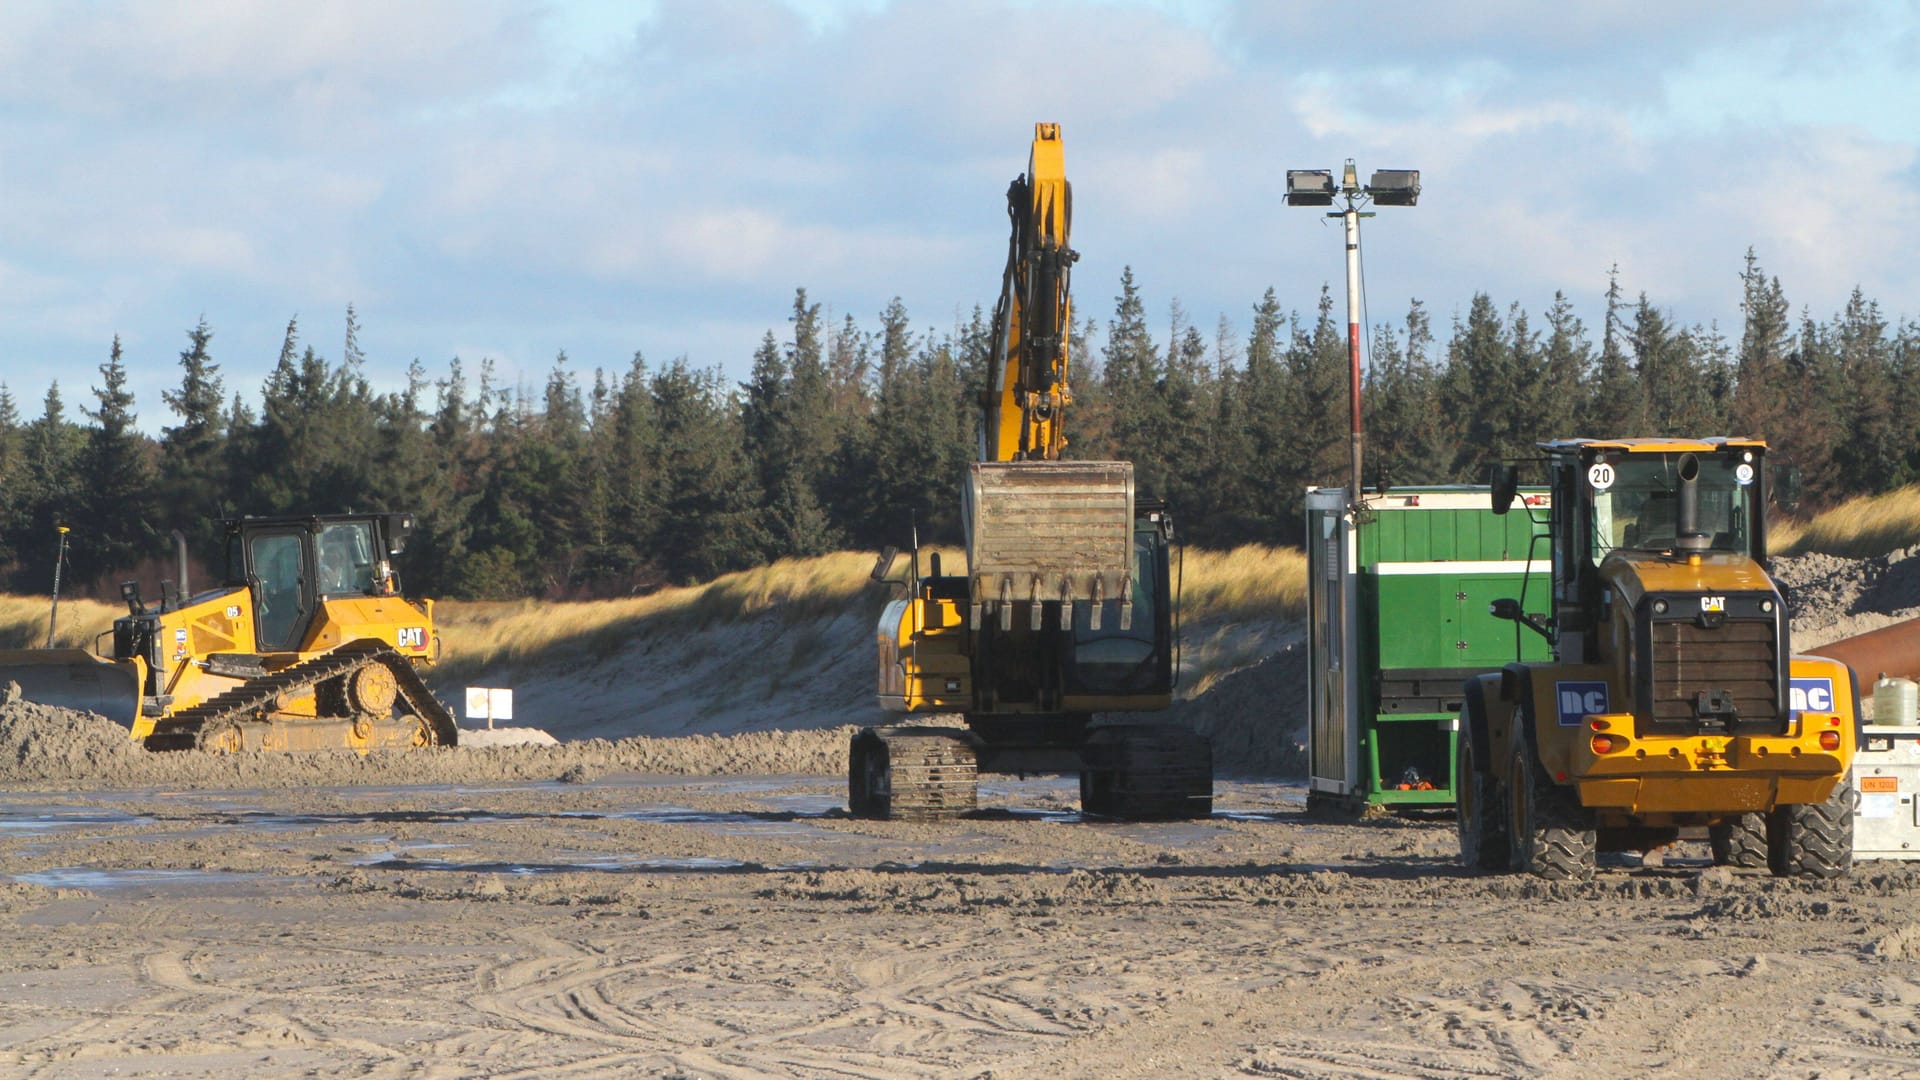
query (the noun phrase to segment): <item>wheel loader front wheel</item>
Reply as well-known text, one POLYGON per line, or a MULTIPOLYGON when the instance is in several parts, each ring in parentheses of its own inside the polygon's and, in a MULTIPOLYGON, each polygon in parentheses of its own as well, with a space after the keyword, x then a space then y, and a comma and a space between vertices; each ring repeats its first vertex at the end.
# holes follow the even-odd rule
POLYGON ((1838 781, 1832 793, 1822 803, 1779 806, 1767 814, 1765 825, 1768 868, 1776 877, 1805 876, 1828 879, 1844 876, 1852 869, 1854 814, 1857 797, 1850 772, 1838 781))
POLYGON ((1768 865, 1767 830, 1765 816, 1759 813, 1744 813, 1709 827, 1709 840, 1714 864, 1741 868, 1756 869, 1768 865))
POLYGON ((1592 815, 1577 804, 1570 790, 1553 783, 1534 755, 1529 739, 1519 739, 1510 770, 1509 819, 1511 861, 1513 868, 1550 880, 1589 881, 1595 876, 1597 837, 1592 815))

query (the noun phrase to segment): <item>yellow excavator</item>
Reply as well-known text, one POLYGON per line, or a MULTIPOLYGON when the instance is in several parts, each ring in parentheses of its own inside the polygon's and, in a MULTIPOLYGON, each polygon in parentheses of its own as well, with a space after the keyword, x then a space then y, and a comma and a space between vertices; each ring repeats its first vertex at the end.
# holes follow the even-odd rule
POLYGON ((962 497, 967 564, 963 574, 944 575, 936 553, 923 577, 917 545, 905 575, 894 575, 898 551, 883 552, 873 577, 899 586, 902 594, 885 607, 877 627, 879 703, 887 711, 918 715, 962 713, 967 727, 895 726, 862 729, 852 737, 849 758, 849 806, 857 816, 920 820, 963 813, 976 807, 979 773, 1078 774, 1084 812, 1135 819, 1205 817, 1212 811, 1212 762, 1208 742, 1177 722, 1094 724, 1094 714, 1164 710, 1172 703, 1176 630, 1170 568, 1173 523, 1165 504, 1136 495, 1130 462, 1065 460, 1064 414, 1072 402, 1069 379, 1070 340, 1071 198, 1058 124, 1037 123, 1028 169, 1007 191, 1011 236, 1001 295, 995 310, 989 382, 980 395, 979 460, 970 467, 962 497))
POLYGON ((245 517, 225 521, 226 555, 224 584, 195 595, 188 588, 185 540, 175 533, 178 580, 162 582, 160 602, 148 606, 136 581, 120 586, 129 612, 114 621, 110 657, 83 649, 0 650, 0 683, 16 682, 26 700, 99 713, 128 727, 132 738, 151 750, 290 751, 454 746, 458 737, 454 718, 423 683, 418 669, 437 658, 431 600, 404 599, 391 559, 402 552, 415 524, 410 514, 245 517))

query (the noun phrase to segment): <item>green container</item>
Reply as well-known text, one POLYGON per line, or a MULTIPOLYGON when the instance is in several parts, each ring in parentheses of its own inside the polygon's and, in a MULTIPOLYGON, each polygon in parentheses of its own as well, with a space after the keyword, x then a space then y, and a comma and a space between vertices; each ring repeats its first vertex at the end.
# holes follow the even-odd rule
POLYGON ((1544 489, 1521 492, 1541 521, 1524 512, 1494 515, 1484 486, 1403 488, 1369 498, 1357 521, 1347 508, 1347 489, 1311 489, 1307 496, 1310 590, 1310 800, 1407 807, 1443 807, 1453 805, 1454 735, 1464 679, 1512 661, 1548 659, 1544 639, 1488 613, 1492 599, 1521 598, 1527 611, 1544 617, 1551 604, 1544 489))

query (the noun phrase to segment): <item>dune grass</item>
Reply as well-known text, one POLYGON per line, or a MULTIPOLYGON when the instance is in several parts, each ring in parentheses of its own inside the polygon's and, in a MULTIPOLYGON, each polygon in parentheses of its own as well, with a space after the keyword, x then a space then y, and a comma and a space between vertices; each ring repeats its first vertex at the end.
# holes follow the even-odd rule
MULTIPOLYGON (((0 596, 0 648, 15 649, 46 647, 51 596, 0 596)), ((85 599, 63 598, 60 603, 54 645, 61 648, 90 647, 98 634, 111 629, 113 620, 125 611, 124 606, 85 599)))
POLYGON ((1823 553, 1852 558, 1868 558, 1920 544, 1920 485, 1911 485, 1879 495, 1858 497, 1826 511, 1804 523, 1775 520, 1769 522, 1770 548, 1780 554, 1823 553))
POLYGON ((1272 619, 1285 620, 1305 617, 1308 602, 1306 556, 1300 549, 1245 545, 1228 551, 1186 550, 1181 567, 1181 607, 1183 619, 1190 621, 1272 619))

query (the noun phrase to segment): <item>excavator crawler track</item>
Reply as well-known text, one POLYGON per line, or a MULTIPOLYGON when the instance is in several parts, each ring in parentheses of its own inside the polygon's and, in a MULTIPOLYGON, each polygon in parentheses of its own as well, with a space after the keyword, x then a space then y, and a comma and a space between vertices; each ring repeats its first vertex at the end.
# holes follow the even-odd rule
POLYGON ((1082 810, 1085 814, 1129 820, 1178 820, 1207 818, 1212 811, 1212 769, 1210 743, 1188 729, 1165 723, 1117 725, 1095 729, 1088 738, 1085 754, 1087 765, 1081 775, 1082 810))
POLYGON ((864 729, 853 736, 849 768, 850 811, 858 817, 919 821, 953 817, 973 811, 977 805, 977 756, 967 731, 958 729, 928 728, 864 729))
POLYGON ((456 745, 457 728, 452 714, 434 697, 408 659, 378 639, 366 638, 237 686, 200 704, 159 720, 144 742, 149 751, 202 750, 206 751, 356 749, 456 745), (276 714, 275 705, 284 695, 312 692, 322 701, 344 700, 345 694, 334 692, 334 680, 343 680, 367 664, 378 664, 393 676, 398 716, 354 714, 307 717, 276 714))

